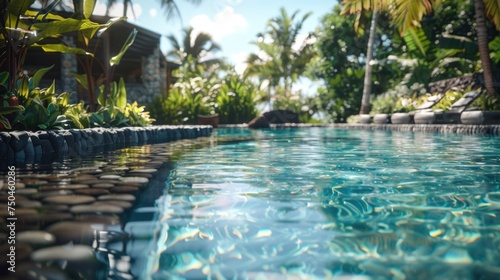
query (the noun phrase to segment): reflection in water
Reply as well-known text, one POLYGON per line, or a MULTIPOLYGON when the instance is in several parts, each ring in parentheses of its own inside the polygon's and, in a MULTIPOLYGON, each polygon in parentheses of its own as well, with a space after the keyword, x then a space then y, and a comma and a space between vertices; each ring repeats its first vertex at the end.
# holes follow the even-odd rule
POLYGON ((179 159, 169 179, 166 192, 157 202, 162 214, 158 219, 159 232, 152 242, 148 266, 143 271, 144 278, 161 279, 287 279, 317 279, 356 275, 364 279, 490 279, 500 273, 500 184, 499 143, 495 138, 372 131, 350 131, 311 128, 302 130, 241 131, 239 141, 223 139, 239 132, 219 130, 219 144, 190 152, 179 159))

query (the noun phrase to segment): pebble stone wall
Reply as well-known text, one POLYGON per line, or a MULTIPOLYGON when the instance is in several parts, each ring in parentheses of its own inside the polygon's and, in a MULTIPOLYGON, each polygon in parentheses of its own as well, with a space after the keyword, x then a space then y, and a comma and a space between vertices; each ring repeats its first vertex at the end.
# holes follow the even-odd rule
POLYGON ((73 157, 78 157, 87 156, 97 152, 110 151, 121 148, 140 145, 165 142, 183 139, 189 139, 204 136, 209 136, 212 131, 212 126, 153 126, 149 127, 136 127, 116 128, 106 129, 102 128, 59 130, 28 132, 30 131, 20 131, 0 132, 0 170, 9 165, 22 163, 29 164, 43 162, 49 162, 55 158, 66 156, 73 157))

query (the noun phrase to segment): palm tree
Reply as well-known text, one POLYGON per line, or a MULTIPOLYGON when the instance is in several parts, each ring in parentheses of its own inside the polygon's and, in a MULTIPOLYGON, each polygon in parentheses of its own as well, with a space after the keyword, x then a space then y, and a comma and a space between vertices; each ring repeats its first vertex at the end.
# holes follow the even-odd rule
MULTIPOLYGON (((495 92, 488 44, 486 18, 490 18, 497 30, 500 30, 500 3, 495 0, 474 0, 475 8, 476 27, 478 36, 478 45, 483 71, 484 83, 487 93, 491 96, 495 96, 495 92)), ((441 0, 423 0, 419 1, 407 0, 380 0, 375 3, 383 3, 385 10, 389 11, 395 23, 399 28, 402 35, 408 30, 415 28, 425 15, 429 14, 436 6, 442 2, 441 0)), ((371 1, 355 0, 344 0, 344 3, 350 3, 351 7, 360 7, 360 2, 367 3, 369 8, 376 5, 371 1)))
MULTIPOLYGON (((180 18, 181 17, 179 9, 175 0, 158 0, 162 8, 167 19, 175 18, 176 16, 180 18)), ((132 0, 123 0, 124 9, 123 12, 123 16, 126 17, 127 15, 128 6, 133 7, 133 3, 132 0)), ((106 14, 108 14, 109 10, 117 1, 118 0, 108 0, 107 3, 107 7, 106 14)), ((200 0, 184 0, 197 5, 202 1, 200 0)), ((132 8, 132 13, 134 13, 133 9, 132 8)))
POLYGON ((258 40, 252 43, 259 48, 260 52, 248 55, 247 64, 246 75, 257 76, 262 80, 268 80, 270 90, 282 83, 285 96, 290 94, 292 85, 302 74, 305 70, 306 66, 314 56, 313 46, 309 39, 314 38, 314 34, 310 33, 306 37, 302 42, 298 41, 301 30, 306 19, 310 17, 311 13, 306 14, 299 19, 297 10, 290 17, 284 8, 281 8, 279 16, 270 20, 267 25, 267 30, 265 34, 258 34, 258 40))
POLYGON ((181 44, 172 34, 167 37, 173 47, 173 48, 167 55, 177 63, 183 65, 192 61, 195 65, 190 66, 201 65, 208 67, 222 62, 220 58, 211 58, 214 53, 221 50, 220 46, 216 43, 215 43, 210 35, 205 33, 195 33, 192 27, 190 27, 183 30, 184 35, 181 44))

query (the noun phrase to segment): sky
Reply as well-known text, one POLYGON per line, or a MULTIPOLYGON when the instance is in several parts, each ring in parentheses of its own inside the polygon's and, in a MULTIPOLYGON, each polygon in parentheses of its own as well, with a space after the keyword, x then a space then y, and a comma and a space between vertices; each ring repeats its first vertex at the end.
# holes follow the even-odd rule
MULTIPOLYGON (((135 17, 129 12, 129 20, 135 24, 147 28, 163 35, 161 42, 161 50, 166 54, 171 48, 165 36, 173 34, 178 40, 182 39, 181 32, 183 28, 191 26, 197 31, 208 33, 221 46, 222 50, 218 55, 226 58, 235 65, 238 71, 242 72, 245 66, 244 62, 248 54, 257 52, 257 48, 249 42, 257 40, 257 33, 265 33, 267 21, 279 15, 281 7, 285 7, 289 15, 298 10, 300 19, 307 11, 313 14, 305 21, 302 31, 303 35, 313 31, 320 25, 320 19, 333 8, 337 1, 332 0, 202 0, 201 5, 195 5, 185 0, 176 0, 182 17, 167 20, 157 0, 135 0, 133 5, 135 17)), ((118 2, 110 11, 112 16, 121 16, 123 9, 122 1, 118 2)), ((104 14, 106 1, 99 0, 95 10, 96 14, 104 14)))

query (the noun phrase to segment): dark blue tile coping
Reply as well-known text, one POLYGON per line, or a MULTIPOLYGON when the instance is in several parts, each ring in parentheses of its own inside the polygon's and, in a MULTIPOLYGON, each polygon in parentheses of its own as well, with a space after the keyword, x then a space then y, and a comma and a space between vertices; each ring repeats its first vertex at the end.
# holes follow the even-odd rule
POLYGON ((6 131, 0 132, 0 170, 4 170, 6 166, 16 164, 28 164, 50 162, 55 159, 66 157, 75 158, 87 156, 100 152, 109 151, 132 146, 167 142, 182 139, 191 139, 204 136, 209 136, 212 131, 212 126, 151 126, 145 127, 103 128, 58 130, 42 131, 30 132, 32 131, 6 131))
MULTIPOLYGON (((317 127, 329 127, 345 129, 379 130, 386 130, 408 132, 418 132, 441 133, 449 133, 475 135, 491 135, 500 136, 500 124, 483 125, 455 124, 371 124, 348 124, 344 123, 334 124, 301 124, 290 123, 286 124, 271 124, 271 128, 294 128, 317 127)), ((227 128, 231 127, 238 128, 243 128, 248 126, 245 123, 240 125, 219 125, 220 128, 227 128)))

